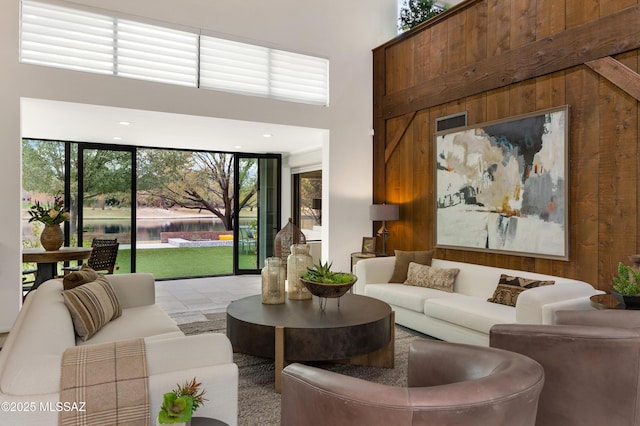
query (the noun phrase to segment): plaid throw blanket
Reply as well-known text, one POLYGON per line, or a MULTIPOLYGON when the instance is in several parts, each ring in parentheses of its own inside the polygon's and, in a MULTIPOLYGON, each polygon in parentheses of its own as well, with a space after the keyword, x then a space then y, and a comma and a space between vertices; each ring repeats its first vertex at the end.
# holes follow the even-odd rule
POLYGON ((67 349, 63 355, 62 362, 61 392, 60 396, 59 425, 63 426, 72 425, 139 425, 150 426, 150 410, 147 377, 145 347, 143 338, 96 345, 78 346, 67 349))

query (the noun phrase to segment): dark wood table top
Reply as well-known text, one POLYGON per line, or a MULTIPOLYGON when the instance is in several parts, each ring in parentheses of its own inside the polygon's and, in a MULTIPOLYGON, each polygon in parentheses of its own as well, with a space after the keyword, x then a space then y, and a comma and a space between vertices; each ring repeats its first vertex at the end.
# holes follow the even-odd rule
POLYGON ((291 300, 285 298, 285 304, 271 305, 261 303, 261 295, 250 296, 231 302, 227 309, 227 315, 242 321, 260 325, 273 326, 280 326, 288 328, 311 328, 315 329, 324 328, 346 327, 363 324, 388 317, 392 308, 385 302, 370 297, 348 293, 341 297, 339 308, 337 298, 328 298, 325 311, 321 311, 317 298, 305 300, 291 300))
POLYGON ((28 263, 48 263, 64 261, 87 259, 91 256, 92 247, 62 247, 58 250, 54 251, 47 251, 41 248, 23 249, 22 256, 23 262, 28 263))

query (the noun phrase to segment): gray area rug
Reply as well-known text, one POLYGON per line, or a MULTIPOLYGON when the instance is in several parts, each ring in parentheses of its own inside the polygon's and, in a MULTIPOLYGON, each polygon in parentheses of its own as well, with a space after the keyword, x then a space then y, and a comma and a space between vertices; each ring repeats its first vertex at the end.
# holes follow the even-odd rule
MULTIPOLYGON (((239 367, 238 409, 239 413, 238 426, 264 426, 280 424, 280 395, 274 392, 274 367, 273 360, 236 353, 233 360, 239 367)), ((396 326, 395 337, 395 368, 391 369, 328 363, 317 364, 316 366, 373 382, 396 386, 406 386, 407 359, 409 344, 418 337, 402 328, 396 326)), ((219 333, 226 334, 226 313, 204 314, 208 320, 178 325, 186 335, 208 333, 219 333)))

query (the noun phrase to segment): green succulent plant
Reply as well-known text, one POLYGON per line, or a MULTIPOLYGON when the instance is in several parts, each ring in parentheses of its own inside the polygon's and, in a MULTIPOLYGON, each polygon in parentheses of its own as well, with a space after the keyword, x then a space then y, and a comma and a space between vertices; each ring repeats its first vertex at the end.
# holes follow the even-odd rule
POLYGON ((185 423, 190 421, 194 412, 207 400, 204 397, 205 391, 200 391, 201 383, 197 382, 194 377, 191 382, 185 382, 184 386, 178 385, 176 389, 164 394, 161 409, 158 415, 158 422, 161 424, 185 423))
POLYGON ((620 262, 617 269, 618 275, 613 277, 614 284, 613 289, 621 295, 636 295, 640 294, 640 270, 636 271, 631 267, 620 262))
POLYGON ((355 278, 353 274, 341 272, 335 272, 331 270, 332 263, 326 262, 325 263, 319 262, 311 267, 308 267, 306 272, 302 277, 303 280, 319 283, 328 284, 342 284, 352 282, 355 278))

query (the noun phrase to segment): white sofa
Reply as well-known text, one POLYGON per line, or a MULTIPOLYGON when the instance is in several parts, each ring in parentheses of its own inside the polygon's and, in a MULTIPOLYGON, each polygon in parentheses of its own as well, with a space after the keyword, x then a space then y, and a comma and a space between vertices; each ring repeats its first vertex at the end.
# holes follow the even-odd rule
POLYGON ((427 288, 389 282, 394 270, 395 257, 379 257, 359 261, 355 266, 355 273, 358 278, 353 292, 379 299, 389 304, 395 312, 396 323, 436 338, 451 342, 489 346, 489 331, 493 325, 504 323, 539 324, 552 324, 556 310, 592 309, 589 296, 604 293, 595 289, 588 283, 567 278, 438 259, 432 259, 431 266, 442 268, 457 268, 461 271, 456 276, 453 293, 427 288), (505 274, 539 280, 554 280, 556 284, 528 289, 519 295, 515 307, 489 302, 497 286, 501 274, 505 274))
POLYGON ((108 323, 86 342, 76 339, 72 319, 62 297, 62 279, 46 281, 35 291, 29 294, 0 352, 0 424, 15 425, 58 425, 58 412, 45 409, 54 406, 59 400, 61 372, 61 360, 64 350, 74 345, 103 343, 140 337, 144 337, 146 349, 151 425, 155 423, 164 394, 194 377, 203 384, 208 401, 196 411, 197 416, 216 418, 230 425, 237 425, 238 368, 234 363, 230 342, 224 334, 209 334, 185 336, 170 317, 155 304, 155 283, 152 274, 137 273, 108 276, 123 309, 122 315, 108 323))

